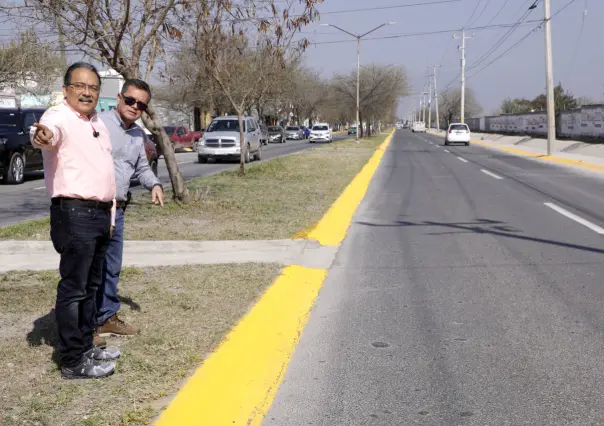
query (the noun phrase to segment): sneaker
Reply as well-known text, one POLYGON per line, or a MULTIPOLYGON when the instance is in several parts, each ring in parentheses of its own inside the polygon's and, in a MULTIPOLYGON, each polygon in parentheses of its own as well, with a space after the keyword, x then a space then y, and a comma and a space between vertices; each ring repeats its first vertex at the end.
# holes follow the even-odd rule
POLYGON ((113 361, 119 359, 121 354, 120 349, 113 347, 106 348, 94 347, 84 353, 84 357, 98 361, 113 361))
POLYGON ((138 334, 139 330, 135 327, 129 325, 123 321, 116 315, 114 315, 107 320, 104 324, 98 327, 97 332, 101 337, 112 336, 130 336, 138 334))
POLYGON ((107 346, 107 342, 105 338, 101 337, 96 330, 93 335, 93 344, 97 347, 104 348, 107 346))
POLYGON ((102 362, 94 360, 85 356, 79 364, 70 368, 66 367, 62 367, 61 370, 62 377, 69 380, 74 379, 97 379, 107 377, 113 374, 115 369, 115 362, 102 362))

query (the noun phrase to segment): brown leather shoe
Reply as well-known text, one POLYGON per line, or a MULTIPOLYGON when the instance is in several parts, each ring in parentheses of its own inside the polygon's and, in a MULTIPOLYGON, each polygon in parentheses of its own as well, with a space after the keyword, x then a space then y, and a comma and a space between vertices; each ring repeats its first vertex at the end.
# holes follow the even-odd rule
POLYGON ((103 337, 108 336, 130 336, 138 334, 139 331, 136 327, 129 325, 123 321, 116 315, 114 315, 107 320, 102 326, 98 327, 97 331, 99 336, 103 337))
POLYGON ((93 335, 93 344, 98 347, 103 348, 107 347, 107 343, 106 339, 102 337, 95 331, 93 335))

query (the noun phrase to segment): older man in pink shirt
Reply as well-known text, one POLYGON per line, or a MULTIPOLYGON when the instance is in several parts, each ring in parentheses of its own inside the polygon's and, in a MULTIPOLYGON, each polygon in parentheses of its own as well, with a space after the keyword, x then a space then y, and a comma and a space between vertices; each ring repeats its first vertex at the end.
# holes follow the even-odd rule
POLYGON ((46 187, 51 198, 50 217, 50 235, 56 251, 61 255, 59 268, 61 277, 58 285, 55 311, 59 333, 62 377, 69 379, 106 377, 114 372, 115 361, 121 354, 116 348, 100 348, 93 345, 96 309, 95 301, 96 291, 102 281, 103 263, 114 223, 116 183, 109 134, 102 121, 98 119, 95 110, 98 100, 101 82, 96 68, 88 63, 79 62, 69 67, 64 77, 63 92, 66 100, 61 104, 50 108, 34 126, 31 132, 32 143, 43 150, 46 187))

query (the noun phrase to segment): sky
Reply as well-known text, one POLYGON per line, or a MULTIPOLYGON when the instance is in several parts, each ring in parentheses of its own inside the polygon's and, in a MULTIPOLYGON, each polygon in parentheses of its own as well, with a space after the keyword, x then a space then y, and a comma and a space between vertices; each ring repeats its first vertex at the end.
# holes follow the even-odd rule
MULTIPOLYGON (((354 34, 362 34, 388 21, 397 22, 371 34, 367 38, 402 34, 473 28, 499 24, 515 24, 536 0, 463 0, 422 6, 391 8, 387 7, 430 2, 441 0, 327 0, 319 7, 320 19, 304 28, 304 36, 317 44, 309 46, 306 55, 307 65, 321 72, 325 78, 335 73, 351 71, 356 68, 356 39, 324 24, 336 25, 354 34), (321 42, 350 40, 344 43, 320 44, 321 42), (346 9, 372 9, 346 13, 346 9)), ((473 38, 466 40, 467 87, 472 89, 487 115, 494 113, 506 97, 524 97, 532 99, 545 91, 545 37, 543 29, 538 28, 544 17, 543 0, 539 0, 536 8, 529 13, 524 21, 541 21, 517 27, 489 57, 472 69, 472 65, 493 47, 505 36, 509 28, 470 29, 467 35, 473 38), (529 33, 527 37, 498 60, 480 70, 529 33)), ((551 20, 554 70, 553 74, 555 83, 559 82, 576 96, 585 96, 595 100, 604 100, 604 0, 551 0, 552 16, 565 6, 569 5, 551 20)), ((406 68, 412 95, 400 100, 398 112, 400 118, 406 116, 413 105, 418 105, 420 93, 431 71, 428 67, 437 64, 437 81, 440 92, 446 87, 460 88, 460 53, 457 48, 461 40, 453 40, 453 30, 437 34, 361 41, 361 64, 376 63, 402 65, 406 68)))

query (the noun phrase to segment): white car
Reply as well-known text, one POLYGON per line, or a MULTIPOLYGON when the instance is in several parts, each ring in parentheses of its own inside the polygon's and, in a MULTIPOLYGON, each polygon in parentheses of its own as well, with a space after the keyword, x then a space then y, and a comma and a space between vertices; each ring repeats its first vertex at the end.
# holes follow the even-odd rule
MULTIPOLYGON (((223 116, 215 118, 207 128, 202 139, 198 143, 197 147, 198 159, 200 163, 207 163, 208 159, 221 160, 235 160, 240 158, 241 152, 239 122, 237 116, 223 116)), ((244 154, 246 163, 252 160, 261 160, 261 134, 260 127, 256 119, 252 117, 247 116, 243 118, 244 128, 244 154)))
POLYGON ((445 138, 445 145, 449 145, 457 143, 462 143, 469 147, 470 143, 471 135, 470 130, 467 124, 461 123, 453 123, 449 125, 445 138))
POLYGON ((312 127, 309 139, 309 143, 324 142, 332 142, 333 140, 332 132, 328 124, 322 123, 318 123, 312 127))
POLYGON ((424 132, 425 134, 426 130, 425 124, 424 122, 418 121, 419 122, 414 122, 412 126, 412 132, 424 132))

